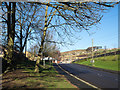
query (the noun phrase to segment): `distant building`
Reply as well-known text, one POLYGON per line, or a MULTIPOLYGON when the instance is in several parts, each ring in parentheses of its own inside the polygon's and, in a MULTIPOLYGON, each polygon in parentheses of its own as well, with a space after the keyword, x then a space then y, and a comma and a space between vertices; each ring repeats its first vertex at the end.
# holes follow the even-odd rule
POLYGON ((60 60, 52 60, 52 63, 60 63, 60 60))
MULTIPOLYGON (((91 54, 92 48, 93 47, 88 47, 87 49, 75 50, 65 52, 61 52, 61 62, 66 63, 72 63, 70 62, 74 61, 78 59, 87 58, 89 53, 90 54, 91 54)), ((93 49, 94 51, 98 51, 103 47, 99 46, 94 46, 93 49)))
POLYGON ((76 59, 80 59, 85 58, 89 55, 87 55, 83 54, 85 55, 80 55, 76 56, 76 59))
MULTIPOLYGON (((101 47, 103 46, 93 46, 93 51, 99 51, 99 49, 103 48, 101 47)), ((92 52, 92 47, 89 47, 85 50, 88 52, 92 52)))
POLYGON ((65 52, 61 52, 61 62, 64 63, 72 63, 70 62, 77 60, 75 59, 79 59, 79 57, 77 56, 81 55, 86 54, 86 50, 84 49, 80 49, 82 50, 74 50, 65 52))

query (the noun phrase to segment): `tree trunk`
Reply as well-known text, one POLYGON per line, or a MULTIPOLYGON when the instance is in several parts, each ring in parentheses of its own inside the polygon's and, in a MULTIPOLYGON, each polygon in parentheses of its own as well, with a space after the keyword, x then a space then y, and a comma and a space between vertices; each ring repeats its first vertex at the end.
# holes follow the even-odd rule
POLYGON ((9 4, 8 8, 9 6, 8 11, 7 18, 8 22, 7 20, 7 25, 8 29, 7 27, 8 35, 8 47, 7 48, 8 50, 6 54, 8 55, 6 55, 7 57, 7 62, 8 62, 10 66, 9 65, 8 69, 12 69, 14 65, 13 66, 12 60, 13 62, 13 55, 14 49, 13 50, 14 46, 15 30, 15 11, 16 3, 12 2, 14 3, 9 2, 9 4), (12 15, 11 12, 11 3, 13 5, 12 8, 12 15), (12 17, 12 21, 11 20, 11 15, 12 17), (11 25, 11 21, 12 23, 11 25))
POLYGON ((13 4, 12 7, 12 29, 11 27, 12 31, 11 29, 12 35, 12 39, 14 44, 15 34, 15 14, 16 2, 11 3, 13 4))
MULTIPOLYGON (((22 34, 22 24, 20 19, 20 53, 22 53, 23 52, 22 47, 22 37, 23 39, 22 34)), ((21 13, 20 15, 22 16, 21 13)))
POLYGON ((24 52, 23 51, 22 46, 22 26, 20 26, 20 53, 24 52))
POLYGON ((44 42, 46 34, 47 28, 47 18, 48 6, 46 6, 45 17, 45 24, 42 38, 41 43, 40 49, 39 50, 38 57, 40 57, 40 59, 37 59, 35 68, 35 72, 38 73, 39 73, 39 66, 38 66, 40 62, 40 61, 42 58, 42 54, 44 42))
POLYGON ((9 40, 9 36, 11 29, 11 2, 9 2, 9 6, 7 7, 6 5, 7 9, 7 38, 8 36, 7 40, 7 44, 9 40))
MULTIPOLYGON (((22 47, 21 46, 21 51, 22 53, 27 43, 28 33, 27 31, 26 36, 26 37, 22 47)), ((22 38, 21 37, 21 39, 22 39, 22 38)))
MULTIPOLYGON (((12 47, 11 43, 12 45, 11 41, 12 43, 11 30, 11 3, 10 1, 8 6, 6 2, 7 12, 7 50, 5 59, 8 61, 6 62, 10 64, 8 65, 12 64, 11 63, 12 57, 12 49, 11 45, 12 47)), ((8 69, 10 68, 7 68, 7 70, 8 69)), ((9 67, 11 66, 9 66, 7 66, 9 67)))

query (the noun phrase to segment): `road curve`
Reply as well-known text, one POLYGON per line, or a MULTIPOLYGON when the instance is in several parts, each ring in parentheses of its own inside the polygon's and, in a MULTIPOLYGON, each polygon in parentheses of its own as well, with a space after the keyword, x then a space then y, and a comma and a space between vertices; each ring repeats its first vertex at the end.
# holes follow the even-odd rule
POLYGON ((118 74, 111 73, 103 71, 96 70, 88 67, 83 66, 76 64, 59 64, 59 66, 63 68, 65 70, 81 79, 99 88, 118 88, 118 74))

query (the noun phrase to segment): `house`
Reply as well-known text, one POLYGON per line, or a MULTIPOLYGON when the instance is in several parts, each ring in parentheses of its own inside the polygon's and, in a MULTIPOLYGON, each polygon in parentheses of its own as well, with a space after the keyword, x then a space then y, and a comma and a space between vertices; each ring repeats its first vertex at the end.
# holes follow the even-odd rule
POLYGON ((76 56, 76 59, 80 59, 87 58, 89 56, 87 55, 83 54, 85 55, 80 55, 76 56))
POLYGON ((74 50, 65 52, 61 52, 61 62, 64 63, 71 63, 71 62, 76 60, 77 59, 79 58, 77 56, 81 55, 86 54, 86 50, 84 49, 80 49, 82 50, 74 50))

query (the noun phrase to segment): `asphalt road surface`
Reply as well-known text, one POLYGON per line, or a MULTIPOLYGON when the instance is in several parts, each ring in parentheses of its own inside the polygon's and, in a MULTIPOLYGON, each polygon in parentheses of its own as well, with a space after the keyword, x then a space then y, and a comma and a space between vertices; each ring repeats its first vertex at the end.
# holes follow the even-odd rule
MULTIPOLYGON (((99 88, 118 88, 118 74, 108 72, 96 70, 88 67, 83 66, 76 64, 59 64, 60 68, 61 67, 68 72, 87 82, 99 88)), ((59 72, 64 75, 65 75, 68 80, 75 85, 80 88, 93 88, 88 85, 84 83, 83 83, 80 81, 71 76, 70 76, 64 72, 56 65, 54 65, 56 69, 59 72)))

